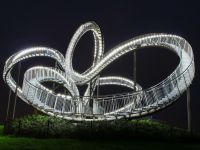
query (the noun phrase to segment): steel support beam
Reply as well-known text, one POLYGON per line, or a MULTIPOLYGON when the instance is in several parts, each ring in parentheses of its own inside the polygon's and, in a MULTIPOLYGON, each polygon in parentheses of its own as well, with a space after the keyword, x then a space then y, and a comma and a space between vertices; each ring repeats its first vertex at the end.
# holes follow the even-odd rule
POLYGON ((192 130, 192 124, 191 111, 191 99, 190 88, 188 87, 186 92, 187 96, 187 116, 188 130, 190 133, 192 130))
POLYGON ((134 91, 136 91, 136 81, 137 74, 137 70, 136 66, 137 68, 136 60, 137 62, 136 57, 136 51, 133 51, 133 58, 134 56, 133 61, 133 70, 134 84, 134 91))
POLYGON ((14 104, 13 109, 12 119, 16 118, 15 117, 16 108, 17 98, 17 91, 19 84, 20 74, 21 66, 21 62, 19 62, 18 67, 18 71, 17 80, 15 92, 14 104))

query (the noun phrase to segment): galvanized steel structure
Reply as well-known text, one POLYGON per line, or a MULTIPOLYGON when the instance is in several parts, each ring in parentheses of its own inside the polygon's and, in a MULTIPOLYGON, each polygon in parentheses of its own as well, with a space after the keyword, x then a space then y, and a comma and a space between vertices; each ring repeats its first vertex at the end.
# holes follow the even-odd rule
POLYGON ((159 34, 148 34, 136 37, 125 42, 113 48, 104 54, 104 43, 99 26, 93 22, 88 22, 79 27, 73 36, 67 50, 65 57, 58 51, 54 49, 45 47, 36 47, 24 49, 14 54, 6 61, 3 74, 4 81, 22 100, 39 110, 49 115, 55 115, 69 120, 82 121, 88 121, 111 120, 127 117, 141 117, 145 115, 149 115, 154 112, 164 108, 177 100, 180 96, 190 85, 194 77, 195 72, 193 51, 189 43, 182 37, 174 35, 161 33, 159 34), (111 63, 123 55, 127 53, 139 50, 139 48, 150 47, 164 47, 172 51, 179 56, 180 60, 179 64, 176 68, 166 79, 155 85, 147 89, 143 89, 140 85, 136 84, 133 80, 117 76, 113 76, 99 77, 100 72, 111 63), (72 66, 72 61, 74 50, 80 38, 88 31, 92 31, 94 39, 94 56, 92 66, 82 73, 79 73, 74 70, 72 66), (60 67, 60 69, 58 68, 39 66, 32 67, 25 72, 22 87, 19 87, 12 77, 11 72, 14 66, 18 63, 26 59, 33 57, 41 57, 39 56, 49 57, 55 60, 60 67), (106 95, 95 95, 94 93, 95 89, 103 85, 117 85, 130 88, 134 92, 120 94, 106 95), (69 92, 69 94, 59 94, 41 84, 44 81, 56 82, 63 85, 69 92), (79 95, 78 85, 83 85, 85 84, 89 85, 83 97, 79 95))

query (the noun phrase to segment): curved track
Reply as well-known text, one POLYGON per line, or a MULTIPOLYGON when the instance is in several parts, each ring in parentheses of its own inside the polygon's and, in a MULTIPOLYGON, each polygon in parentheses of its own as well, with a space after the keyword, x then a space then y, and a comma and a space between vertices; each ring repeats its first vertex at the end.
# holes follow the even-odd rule
POLYGON ((60 52, 54 49, 43 47, 35 47, 22 50, 14 54, 7 60, 4 68, 3 77, 8 86, 14 91, 17 89, 18 96, 27 103, 47 114, 65 118, 70 120, 83 121, 111 120, 124 117, 138 117, 150 114, 169 105, 173 102, 178 99, 180 95, 184 92, 191 83, 194 77, 195 70, 194 65, 193 51, 189 43, 181 37, 169 34, 147 34, 129 40, 111 49, 111 50, 104 54, 104 47, 100 29, 94 22, 88 22, 79 27, 73 36, 67 50, 65 58, 60 52), (132 51, 138 50, 143 47, 148 47, 151 46, 164 47, 172 51, 179 56, 180 62, 176 69, 164 80, 157 84, 147 89, 142 89, 140 85, 136 84, 131 80, 121 77, 113 76, 97 78, 98 74, 111 63, 123 55, 132 51), (88 31, 92 31, 95 45, 93 63, 91 67, 81 74, 75 71, 72 66, 73 52, 80 38, 88 31), (56 60, 59 65, 62 69, 40 66, 36 66, 29 69, 25 72, 22 88, 18 86, 12 77, 11 71, 15 65, 19 62, 32 57, 39 57, 42 56, 49 57, 56 60), (94 97, 90 90, 91 88, 89 82, 93 82, 93 89, 97 88, 97 85, 115 85, 128 87, 136 92, 128 93, 94 97), (69 94, 60 94, 40 84, 45 81, 49 81, 56 82, 63 85, 69 92, 69 94), (83 85, 88 83, 88 87, 85 92, 84 96, 80 96, 77 85, 83 85))

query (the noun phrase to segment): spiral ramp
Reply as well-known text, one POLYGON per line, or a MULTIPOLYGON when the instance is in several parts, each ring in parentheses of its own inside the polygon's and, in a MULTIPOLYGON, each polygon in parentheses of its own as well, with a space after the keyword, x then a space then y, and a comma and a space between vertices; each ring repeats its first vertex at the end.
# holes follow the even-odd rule
POLYGON ((104 47, 100 29, 96 23, 92 22, 88 22, 79 27, 73 36, 67 50, 65 57, 58 51, 54 49, 45 47, 38 47, 28 48, 20 51, 11 56, 6 62, 4 68, 3 77, 6 84, 10 87, 12 91, 17 91, 17 95, 25 102, 39 110, 49 115, 54 115, 65 119, 79 121, 88 121, 111 120, 127 117, 128 118, 141 117, 145 115, 150 115, 155 112, 166 107, 176 101, 192 82, 195 72, 193 51, 190 45, 186 40, 179 36, 168 34, 158 33, 160 34, 148 34, 137 37, 124 42, 104 54, 104 47), (142 89, 141 86, 129 79, 117 76, 97 77, 103 69, 123 55, 130 52, 138 50, 141 48, 150 46, 159 47, 164 47, 178 55, 180 62, 174 71, 165 79, 159 83, 147 89, 142 89), (72 59, 75 48, 80 38, 88 31, 92 31, 94 38, 94 54, 93 63, 91 67, 81 74, 75 71, 72 66, 72 59), (25 72, 22 87, 20 87, 12 77, 11 72, 14 66, 21 61, 34 57, 42 57, 40 56, 52 58, 57 61, 61 69, 57 68, 41 66, 36 66, 29 69, 25 72), (92 84, 94 90, 97 86, 114 85, 122 86, 130 88, 134 92, 126 93, 122 93, 110 95, 104 95, 96 96, 90 91, 91 87, 90 82, 94 83, 92 84), (40 83, 46 81, 57 82, 69 91, 69 94, 65 94, 55 93, 53 89, 49 89, 40 83), (85 92, 84 96, 80 96, 77 85, 83 85, 85 84, 89 85, 85 92))

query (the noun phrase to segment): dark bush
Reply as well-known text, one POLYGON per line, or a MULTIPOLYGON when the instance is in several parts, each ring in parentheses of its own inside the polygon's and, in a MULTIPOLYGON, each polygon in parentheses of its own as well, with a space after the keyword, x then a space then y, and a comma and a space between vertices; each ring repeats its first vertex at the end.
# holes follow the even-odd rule
POLYGON ((85 138, 113 138, 113 139, 117 138, 121 138, 125 139, 129 138, 140 139, 138 138, 149 139, 163 139, 184 138, 188 138, 190 135, 186 130, 173 127, 157 121, 149 119, 141 120, 124 120, 126 119, 112 121, 108 122, 109 121, 91 122, 81 122, 77 123, 68 121, 60 118, 48 116, 38 115, 32 115, 21 118, 17 119, 11 122, 11 130, 14 135, 26 136, 35 137, 42 137, 40 138, 49 137, 62 137, 85 138))
POLYGON ((17 119, 12 122, 11 123, 11 129, 15 135, 31 136, 36 137, 52 137, 61 136, 59 137, 71 135, 71 133, 73 130, 75 125, 63 119, 49 116, 37 115, 30 115, 32 116, 28 116, 21 118, 17 119))

